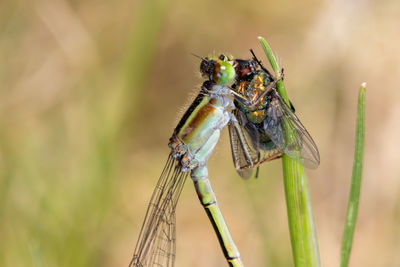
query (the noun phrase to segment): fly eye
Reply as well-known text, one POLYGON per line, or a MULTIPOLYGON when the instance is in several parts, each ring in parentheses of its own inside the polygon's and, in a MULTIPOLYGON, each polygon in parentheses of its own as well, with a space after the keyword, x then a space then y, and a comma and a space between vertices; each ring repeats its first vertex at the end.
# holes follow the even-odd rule
POLYGON ((223 61, 227 61, 227 57, 225 55, 221 54, 219 57, 219 59, 223 61))

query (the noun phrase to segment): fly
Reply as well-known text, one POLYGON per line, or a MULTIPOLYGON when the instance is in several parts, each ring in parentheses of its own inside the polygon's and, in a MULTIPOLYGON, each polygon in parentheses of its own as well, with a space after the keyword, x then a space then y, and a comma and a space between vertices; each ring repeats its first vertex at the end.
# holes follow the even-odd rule
POLYGON ((320 158, 317 147, 311 136, 295 114, 293 105, 288 106, 276 90, 275 84, 277 79, 267 70, 257 58, 252 50, 250 50, 254 58, 236 65, 237 73, 236 81, 232 87, 235 92, 235 108, 233 118, 238 120, 229 122, 229 130, 233 160, 238 173, 244 178, 248 178, 252 176, 254 168, 259 166, 263 162, 272 160, 280 157, 284 153, 293 159, 301 163, 306 167, 314 169, 319 166, 320 158), (239 70, 242 68, 246 70, 239 70))

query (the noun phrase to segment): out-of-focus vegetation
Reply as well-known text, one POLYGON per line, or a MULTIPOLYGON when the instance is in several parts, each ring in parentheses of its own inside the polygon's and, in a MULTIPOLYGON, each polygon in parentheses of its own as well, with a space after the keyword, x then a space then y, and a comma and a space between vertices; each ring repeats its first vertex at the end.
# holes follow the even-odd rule
MULTIPOLYGON (((250 58, 249 48, 253 47, 258 55, 263 55, 256 37, 262 35, 273 45, 285 71, 285 85, 298 115, 317 143, 321 154, 321 167, 315 171, 308 171, 321 256, 322 266, 338 266, 353 155, 356 89, 361 81, 368 81, 365 162, 359 214, 350 266, 399 266, 400 230, 400 170, 398 149, 400 145, 400 93, 397 79, 400 75, 400 43, 399 26, 400 2, 396 0, 380 1, 263 1, 128 1, 2 0, 0 4, 0 245, 0 266, 122 266, 129 262, 151 193, 169 152, 167 142, 175 125, 201 84, 198 72, 199 60, 189 54, 207 55, 211 53, 228 52, 237 57, 250 58)), ((229 143, 226 131, 209 163, 209 174, 225 217, 247 266, 291 266, 292 262, 280 162, 264 164, 259 178, 243 182, 235 172, 230 158, 229 143)), ((177 213, 177 266, 224 266, 225 262, 212 229, 191 185, 187 183, 181 196, 177 213)))
POLYGON ((358 213, 359 202, 361 189, 362 179, 363 162, 365 141, 365 107, 366 87, 366 83, 362 83, 360 87, 358 99, 356 127, 355 142, 354 157, 349 198, 346 216, 342 241, 340 264, 341 267, 347 267, 349 263, 352 246, 358 213))

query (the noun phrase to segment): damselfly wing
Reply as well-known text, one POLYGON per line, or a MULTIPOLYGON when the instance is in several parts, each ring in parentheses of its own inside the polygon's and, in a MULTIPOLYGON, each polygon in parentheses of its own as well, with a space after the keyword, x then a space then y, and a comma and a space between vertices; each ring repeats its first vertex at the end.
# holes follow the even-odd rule
POLYGON ((229 130, 232 156, 235 168, 241 177, 247 179, 253 176, 256 167, 265 162, 281 157, 282 151, 276 147, 276 145, 272 142, 259 125, 249 122, 244 113, 237 109, 233 111, 236 119, 236 122, 231 121, 228 126, 229 130))
POLYGON ((135 249, 133 258, 129 266, 135 267, 156 266, 161 266, 172 267, 174 264, 176 247, 175 246, 176 235, 175 230, 175 211, 178 200, 189 172, 182 172, 180 162, 173 157, 171 153, 159 179, 150 201, 135 249))
POLYGON ((243 266, 239 253, 220 211, 210 183, 208 179, 207 161, 219 139, 221 130, 227 125, 231 118, 231 111, 234 107, 232 93, 228 86, 234 81, 235 75, 234 69, 229 58, 225 57, 202 59, 200 70, 203 76, 207 79, 203 84, 198 95, 183 116, 174 131, 170 139, 169 145, 171 152, 164 169, 154 190, 136 246, 130 266, 138 267, 147 266, 165 266, 170 267, 174 266, 175 256, 175 209, 184 184, 189 173, 193 181, 201 203, 205 209, 213 225, 219 224, 215 230, 227 261, 235 266, 243 266))

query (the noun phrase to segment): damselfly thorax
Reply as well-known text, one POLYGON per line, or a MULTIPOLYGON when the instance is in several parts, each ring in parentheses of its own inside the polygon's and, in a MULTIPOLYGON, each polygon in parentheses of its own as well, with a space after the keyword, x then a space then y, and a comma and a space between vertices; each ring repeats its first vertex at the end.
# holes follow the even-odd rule
POLYGON ((179 158, 182 166, 182 171, 187 171, 193 169, 199 165, 205 165, 205 164, 220 136, 220 132, 227 124, 230 121, 232 108, 234 109, 233 97, 229 88, 223 85, 214 84, 212 81, 205 81, 202 86, 201 91, 194 101, 185 113, 175 129, 170 141, 169 145, 172 150, 172 157, 179 158))

